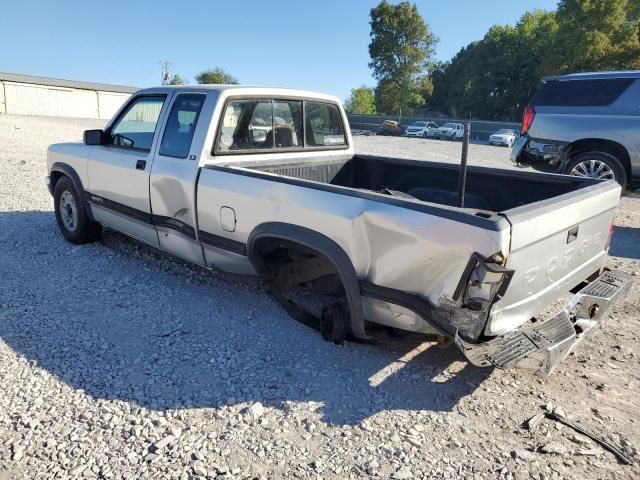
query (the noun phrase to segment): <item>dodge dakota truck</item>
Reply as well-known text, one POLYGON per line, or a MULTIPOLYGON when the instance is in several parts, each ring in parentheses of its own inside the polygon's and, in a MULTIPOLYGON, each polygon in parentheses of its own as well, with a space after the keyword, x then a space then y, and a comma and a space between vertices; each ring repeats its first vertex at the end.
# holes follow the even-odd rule
POLYGON ((65 239, 78 244, 97 240, 104 225, 206 268, 263 276, 268 290, 293 317, 319 329, 326 340, 369 339, 382 330, 397 329, 449 338, 474 365, 507 368, 517 365, 548 373, 605 317, 610 304, 623 298, 631 277, 604 267, 621 189, 617 182, 542 173, 471 167, 467 171, 464 208, 458 207, 458 166, 440 163, 356 155, 344 110, 336 97, 299 90, 242 86, 197 86, 146 88, 134 94, 103 130, 86 130, 83 143, 54 144, 49 147, 47 184, 54 199, 56 221, 65 239), (568 291, 575 294, 557 314, 546 317, 540 313, 568 291))

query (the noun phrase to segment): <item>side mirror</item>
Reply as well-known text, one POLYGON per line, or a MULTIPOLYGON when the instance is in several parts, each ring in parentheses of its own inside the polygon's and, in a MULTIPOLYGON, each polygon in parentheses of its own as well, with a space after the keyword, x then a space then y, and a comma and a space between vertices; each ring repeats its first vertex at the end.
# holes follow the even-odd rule
POLYGON ((103 130, 99 129, 95 129, 93 130, 85 130, 83 137, 84 143, 87 145, 101 145, 103 142, 103 130))

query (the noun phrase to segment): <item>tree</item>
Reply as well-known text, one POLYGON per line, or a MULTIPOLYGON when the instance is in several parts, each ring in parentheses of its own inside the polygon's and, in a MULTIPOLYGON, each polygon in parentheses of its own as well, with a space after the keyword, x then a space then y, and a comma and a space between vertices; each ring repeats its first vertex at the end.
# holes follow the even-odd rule
POLYGON ((437 40, 415 6, 406 1, 393 6, 384 0, 370 11, 371 40, 369 46, 370 62, 369 67, 373 69, 373 75, 379 82, 376 92, 378 110, 393 113, 386 108, 393 107, 395 113, 414 104, 418 99, 415 93, 419 75, 431 62, 437 40))
POLYGON ((518 120, 523 109, 537 89, 542 71, 541 66, 543 59, 548 57, 553 50, 554 38, 558 28, 554 12, 538 11, 525 13, 515 26, 492 26, 482 40, 474 42, 461 49, 449 63, 439 65, 430 73, 434 89, 429 106, 435 109, 445 111, 453 116, 482 118, 496 120, 518 120))
POLYGON ((547 64, 547 69, 560 73, 591 70, 640 69, 640 25, 638 0, 561 0, 556 14, 559 26, 557 40, 558 51, 547 64))
POLYGON ((200 84, 239 84, 239 82, 236 78, 226 71, 219 67, 214 68, 206 70, 201 72, 197 75, 195 77, 196 82, 200 84))
POLYGON ((169 85, 182 85, 186 84, 186 81, 178 74, 174 74, 171 79, 169 83, 169 85))
POLYGON ((372 89, 363 85, 363 86, 351 90, 350 96, 345 100, 345 108, 348 113, 363 115, 372 115, 376 113, 376 107, 374 93, 372 89))

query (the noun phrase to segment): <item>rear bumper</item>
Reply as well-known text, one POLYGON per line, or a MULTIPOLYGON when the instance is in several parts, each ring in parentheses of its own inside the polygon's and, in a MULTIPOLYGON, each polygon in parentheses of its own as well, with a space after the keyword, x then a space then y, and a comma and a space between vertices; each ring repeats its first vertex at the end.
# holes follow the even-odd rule
POLYGON ((564 307, 558 314, 543 322, 531 323, 526 326, 485 342, 475 344, 464 341, 459 335, 455 335, 455 343, 469 361, 476 366, 493 366, 504 369, 518 366, 550 375, 561 361, 572 352, 584 337, 605 318, 611 305, 623 299, 631 284, 631 277, 627 273, 607 270, 595 280, 578 292, 564 307))
POLYGON ((562 154, 566 144, 562 142, 557 142, 549 140, 534 139, 525 134, 520 137, 514 145, 511 154, 511 161, 516 165, 522 167, 531 167, 540 171, 552 173, 561 173, 564 166, 564 158, 562 154))

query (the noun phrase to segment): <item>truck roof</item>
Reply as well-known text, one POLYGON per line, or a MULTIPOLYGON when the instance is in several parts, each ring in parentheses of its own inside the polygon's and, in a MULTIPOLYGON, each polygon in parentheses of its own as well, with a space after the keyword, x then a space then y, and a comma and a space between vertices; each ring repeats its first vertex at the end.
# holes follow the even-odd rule
POLYGON ((626 71, 612 71, 590 72, 575 73, 559 76, 553 76, 545 77, 541 80, 544 82, 553 81, 580 80, 607 79, 620 78, 640 78, 640 70, 628 70, 626 71))
POLYGON ((244 85, 212 84, 197 84, 193 85, 165 86, 158 87, 144 88, 135 92, 148 94, 153 93, 168 93, 172 91, 191 92, 195 92, 199 91, 204 92, 217 91, 222 93, 226 96, 243 95, 255 95, 276 96, 318 99, 340 103, 342 102, 335 96, 317 92, 287 88, 262 86, 244 85))

